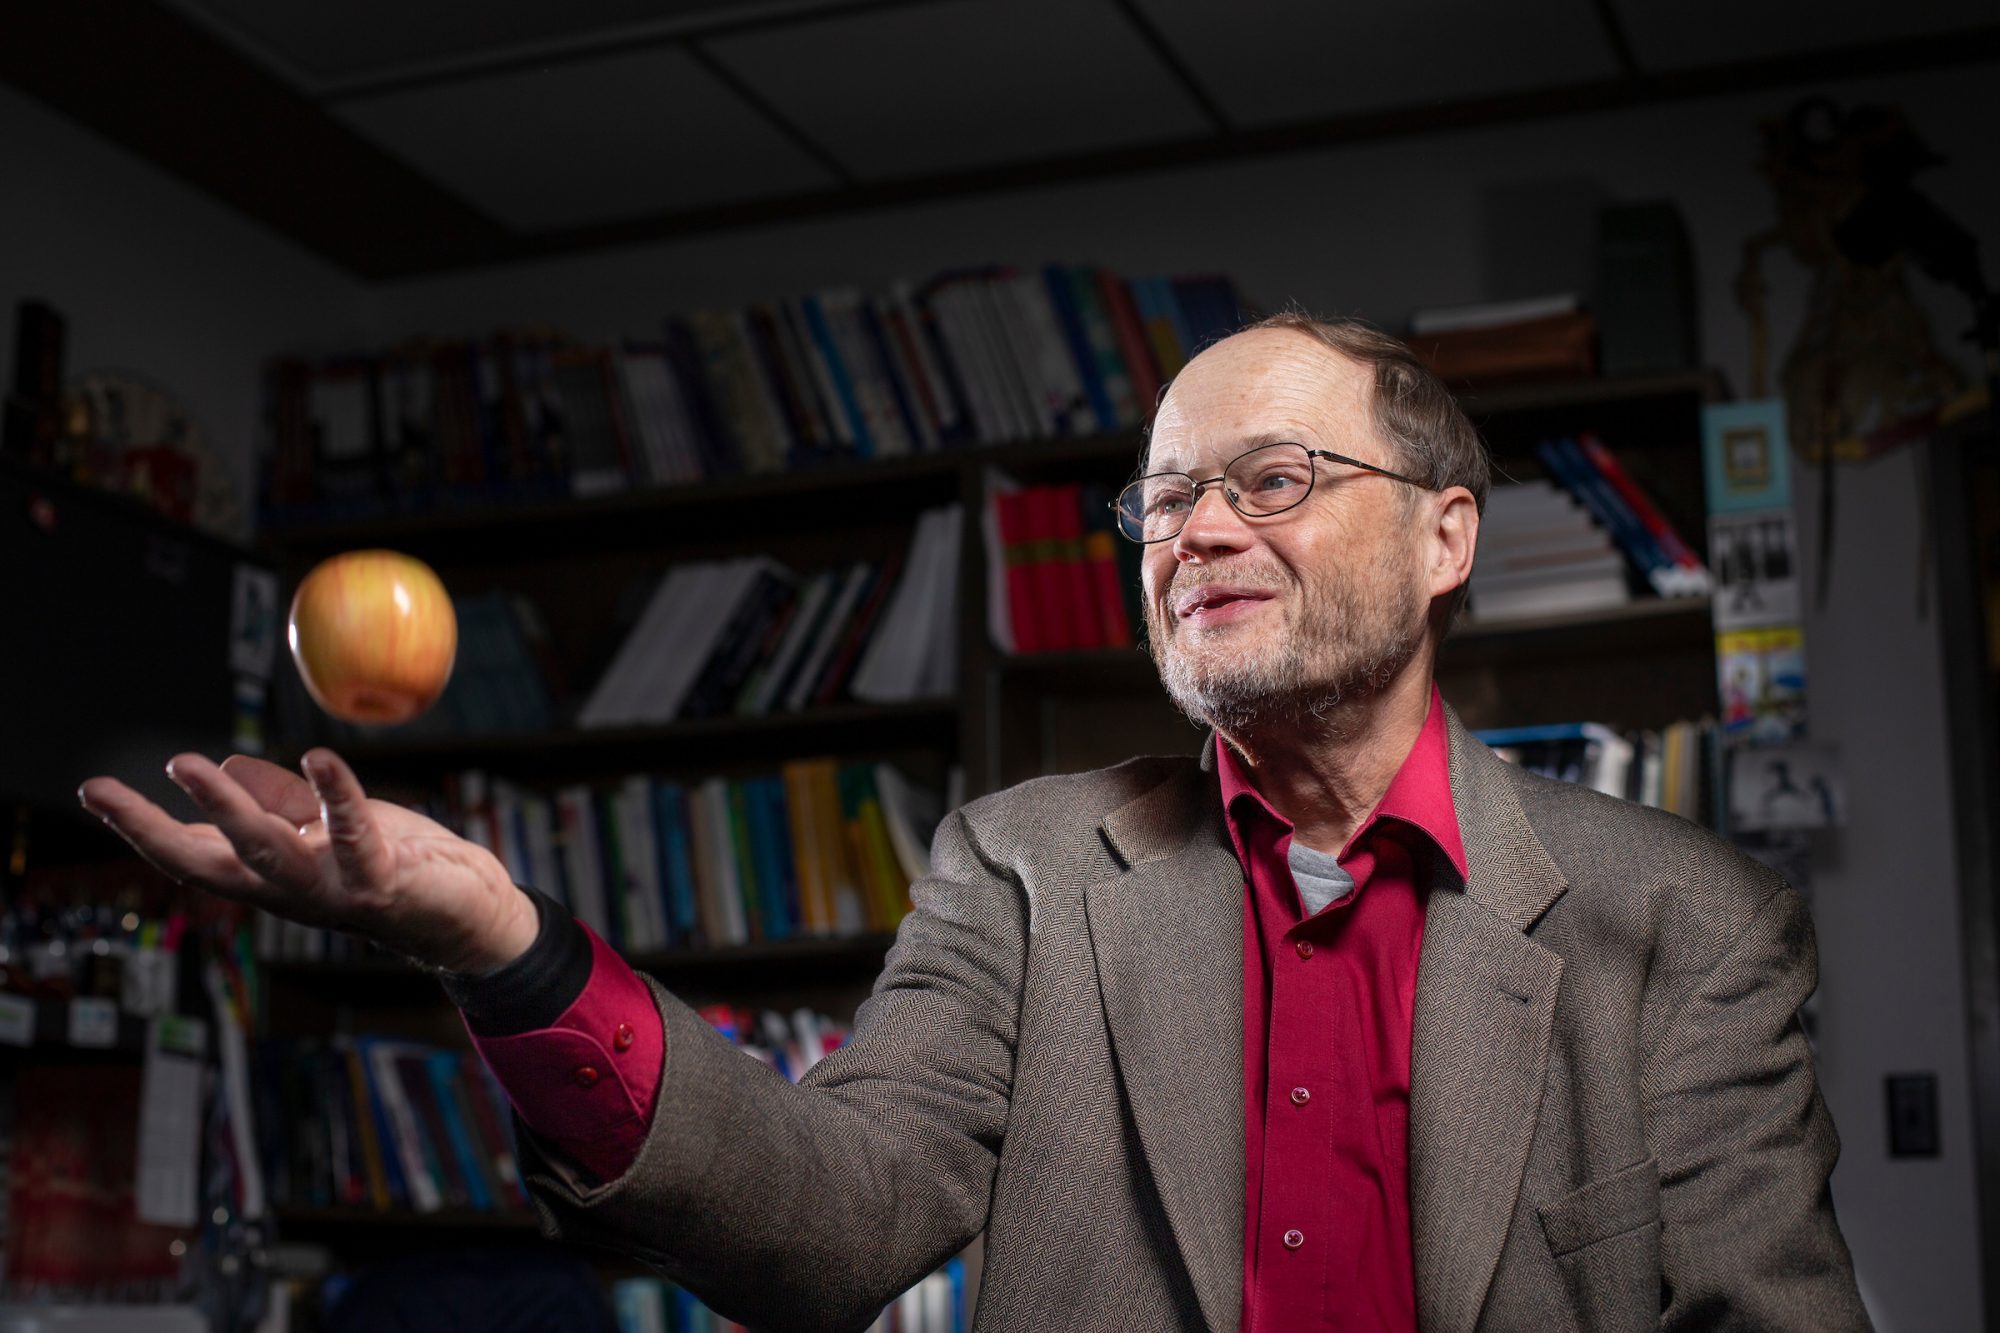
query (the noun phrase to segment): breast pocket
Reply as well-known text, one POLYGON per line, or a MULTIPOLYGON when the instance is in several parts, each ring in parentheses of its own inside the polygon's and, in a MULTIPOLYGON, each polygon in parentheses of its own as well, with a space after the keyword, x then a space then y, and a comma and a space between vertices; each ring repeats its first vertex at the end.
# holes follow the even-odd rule
POLYGON ((1615 1333, 1656 1327, 1660 1308, 1659 1242, 1661 1225, 1658 1161, 1652 1157, 1596 1180, 1537 1210, 1546 1239, 1581 1327, 1594 1333, 1615 1333))

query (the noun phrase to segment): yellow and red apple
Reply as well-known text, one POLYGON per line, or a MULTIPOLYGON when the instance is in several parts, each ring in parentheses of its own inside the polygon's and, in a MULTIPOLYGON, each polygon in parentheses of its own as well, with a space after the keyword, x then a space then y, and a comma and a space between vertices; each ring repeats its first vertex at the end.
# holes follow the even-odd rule
POLYGON ((425 713, 443 692, 455 661, 458 633, 452 602, 437 574, 421 560, 389 549, 351 551, 328 559, 312 569, 298 587, 289 612, 288 642, 304 683, 314 700, 331 715, 357 723, 392 726, 425 713))

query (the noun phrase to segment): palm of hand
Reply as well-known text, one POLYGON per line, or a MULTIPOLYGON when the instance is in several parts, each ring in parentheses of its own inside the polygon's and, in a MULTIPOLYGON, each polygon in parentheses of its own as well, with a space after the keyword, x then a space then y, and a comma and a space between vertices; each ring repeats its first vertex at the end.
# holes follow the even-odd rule
POLYGON ((115 779, 93 777, 79 791, 80 800, 151 863, 174 879, 288 918, 374 939, 430 965, 450 970, 481 971, 505 962, 532 941, 532 908, 495 856, 414 810, 366 796, 350 768, 329 750, 314 750, 303 761, 312 783, 276 765, 248 756, 233 756, 220 766, 198 755, 180 754, 167 766, 170 775, 214 823, 184 824, 115 779))

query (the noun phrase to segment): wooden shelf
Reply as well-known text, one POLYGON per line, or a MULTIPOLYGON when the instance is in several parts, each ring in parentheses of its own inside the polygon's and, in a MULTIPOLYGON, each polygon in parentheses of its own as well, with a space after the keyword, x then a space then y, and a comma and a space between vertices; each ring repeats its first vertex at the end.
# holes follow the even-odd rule
POLYGON ((390 1228, 406 1230, 469 1231, 539 1234, 538 1221, 531 1211, 488 1211, 469 1208, 449 1208, 427 1213, 405 1208, 379 1209, 362 1205, 293 1206, 274 1206, 272 1214, 291 1239, 302 1233, 361 1228, 390 1228))
POLYGON ((1692 368, 1683 370, 1534 383, 1507 384, 1488 387, 1469 385, 1454 388, 1463 408, 1476 421, 1515 413, 1563 410, 1602 404, 1623 403, 1640 399, 1690 396, 1707 403, 1727 398, 1727 382, 1720 371, 1712 368, 1692 368))
MULTIPOLYGON (((681 948, 626 955, 634 969, 655 976, 665 984, 714 983, 730 979, 731 974, 755 970, 759 982, 801 986, 873 980, 895 936, 887 931, 854 936, 803 937, 714 948, 681 948)), ((341 989, 358 984, 390 987, 389 998, 401 1001, 415 988, 436 990, 434 975, 396 957, 378 954, 343 961, 273 960, 262 964, 267 980, 341 989)))
POLYGON ((259 546, 276 557, 304 561, 359 547, 386 546, 447 563, 519 552, 525 531, 539 544, 558 543, 572 552, 636 545, 664 546, 742 530, 747 523, 773 531, 831 530, 906 518, 924 506, 959 500, 966 469, 990 465, 1005 470, 1039 470, 1138 458, 1144 439, 1135 433, 960 447, 930 454, 837 463, 773 473, 730 476, 587 499, 559 498, 510 503, 444 502, 426 512, 272 527, 259 534, 259 546))
POLYGON ((430 776, 460 768, 489 768, 523 780, 554 781, 637 772, 712 771, 720 764, 743 764, 804 755, 883 753, 900 749, 955 749, 958 704, 952 699, 890 704, 841 704, 809 711, 752 718, 725 717, 650 727, 431 737, 332 746, 364 776, 430 776))

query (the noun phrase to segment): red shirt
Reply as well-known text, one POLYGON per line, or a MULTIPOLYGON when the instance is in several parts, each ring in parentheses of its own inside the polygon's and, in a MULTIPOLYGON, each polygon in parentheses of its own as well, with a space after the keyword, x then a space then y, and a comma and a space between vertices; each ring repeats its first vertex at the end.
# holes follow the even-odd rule
POLYGON ((1307 917, 1288 861, 1293 828, 1251 785, 1237 756, 1218 742, 1217 764, 1228 825, 1246 875, 1244 910, 1245 1222, 1242 1333, 1311 1329, 1412 1330, 1416 1329, 1408 1181, 1408 1123, 1412 1019, 1426 895, 1434 848, 1464 877, 1465 860, 1452 797, 1442 703, 1434 688, 1427 723, 1381 800, 1336 858, 1355 884, 1350 892, 1307 917))

